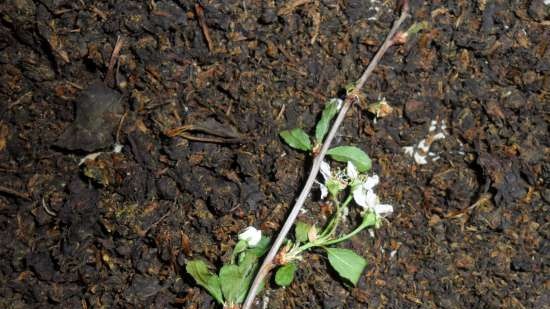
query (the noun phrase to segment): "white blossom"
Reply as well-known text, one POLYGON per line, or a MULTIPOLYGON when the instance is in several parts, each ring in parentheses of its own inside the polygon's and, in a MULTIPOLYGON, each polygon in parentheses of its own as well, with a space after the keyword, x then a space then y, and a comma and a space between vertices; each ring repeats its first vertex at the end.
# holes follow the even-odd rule
POLYGON ((326 161, 322 161, 320 167, 320 172, 323 178, 323 183, 317 182, 319 184, 321 193, 321 199, 325 199, 329 193, 336 195, 340 191, 345 189, 347 185, 346 175, 339 170, 332 171, 330 165, 326 161))
POLYGON ((363 194, 364 191, 357 195, 357 199, 354 194, 354 199, 358 205, 362 207, 366 210, 370 210, 374 212, 380 216, 385 216, 391 214, 393 211, 393 206, 388 204, 381 204, 378 196, 372 190, 368 190, 363 194))
POLYGON ((242 232, 238 235, 238 239, 247 241, 249 247, 255 247, 260 241, 262 237, 262 235, 261 230, 259 230, 251 226, 249 226, 242 232))

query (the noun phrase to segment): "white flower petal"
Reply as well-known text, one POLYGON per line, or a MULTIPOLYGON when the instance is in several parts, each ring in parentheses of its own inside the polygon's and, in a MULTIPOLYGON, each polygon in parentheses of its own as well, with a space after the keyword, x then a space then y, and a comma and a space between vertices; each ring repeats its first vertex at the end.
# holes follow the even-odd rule
POLYGON ((348 161, 347 164, 347 176, 352 180, 357 178, 359 174, 354 164, 350 161, 348 161))
POLYGON ((329 192, 328 193, 328 188, 324 185, 320 183, 319 183, 321 194, 321 199, 323 200, 327 197, 329 192))
POLYGON ((367 207, 368 209, 367 200, 367 192, 360 186, 359 186, 352 192, 355 203, 360 206, 366 209, 367 207))
POLYGON ((366 180, 363 185, 363 188, 366 190, 372 190, 379 182, 379 176, 377 175, 372 175, 374 176, 369 176, 366 180))
POLYGON ((368 190, 366 194, 366 204, 369 209, 374 209, 378 205, 379 201, 378 197, 372 190, 368 190))
POLYGON ((325 181, 326 182, 329 178, 330 180, 331 174, 331 170, 330 166, 326 161, 322 161, 320 167, 320 171, 325 181))
POLYGON ((238 239, 247 241, 249 247, 255 247, 260 241, 262 236, 261 231, 251 226, 248 226, 243 232, 238 235, 238 239))
POLYGON ((393 206, 388 204, 377 204, 374 208, 375 213, 376 213, 381 216, 389 215, 389 214, 393 213, 393 206))

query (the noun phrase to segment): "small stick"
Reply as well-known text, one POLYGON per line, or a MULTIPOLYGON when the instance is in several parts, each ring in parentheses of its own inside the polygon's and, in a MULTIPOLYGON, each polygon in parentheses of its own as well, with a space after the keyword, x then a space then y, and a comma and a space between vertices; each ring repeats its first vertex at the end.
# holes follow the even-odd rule
POLYGON ((27 200, 31 200, 30 196, 26 193, 22 193, 7 187, 0 185, 0 193, 3 193, 11 195, 27 200))
POLYGON ((110 87, 114 86, 115 78, 115 74, 114 67, 119 57, 121 49, 124 43, 124 40, 119 36, 118 35, 115 45, 113 49, 105 79, 105 81, 106 85, 110 87))
POLYGON ((319 171, 321 164, 339 127, 343 121, 348 110, 352 104, 358 102, 361 89, 362 88, 382 57, 390 46, 394 44, 394 36, 400 26, 407 17, 409 9, 407 0, 404 0, 400 17, 395 23, 388 34, 383 44, 378 51, 359 80, 357 82, 354 90, 346 96, 345 102, 332 126, 330 131, 319 153, 314 159, 311 170, 303 189, 295 203, 288 217, 259 269, 257 274, 250 288, 246 299, 241 309, 250 309, 260 286, 265 277, 274 266, 273 261, 300 211, 310 191, 319 171))
POLYGON ((212 40, 209 33, 208 27, 205 20, 204 11, 203 7, 199 4, 195 4, 195 10, 199 24, 200 25, 206 41, 209 50, 212 52, 214 51, 214 48, 212 40))

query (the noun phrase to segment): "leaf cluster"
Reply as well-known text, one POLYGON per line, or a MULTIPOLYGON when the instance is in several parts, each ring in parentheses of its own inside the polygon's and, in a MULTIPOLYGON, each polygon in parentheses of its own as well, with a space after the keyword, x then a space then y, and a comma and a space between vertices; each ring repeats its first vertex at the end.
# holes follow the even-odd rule
POLYGON ((252 248, 247 247, 246 241, 239 241, 236 245, 233 251, 232 257, 230 262, 222 266, 217 274, 211 271, 207 263, 203 260, 195 260, 189 261, 186 265, 186 272, 191 275, 198 284, 207 290, 214 299, 225 307, 231 307, 236 304, 241 304, 244 300, 257 270, 259 264, 259 260, 266 252, 269 248, 270 239, 263 236, 258 245, 252 248))
MULTIPOLYGON (((331 99, 326 103, 320 119, 317 123, 315 129, 315 135, 313 139, 301 128, 296 128, 283 131, 279 133, 282 139, 292 148, 302 151, 313 152, 321 146, 325 137, 329 130, 331 121, 336 115, 342 102, 340 99, 331 99)), ((328 150, 327 154, 334 160, 344 163, 350 161, 356 166, 359 172, 365 172, 371 169, 371 161, 369 157, 364 151, 357 147, 353 146, 338 146, 328 150)))

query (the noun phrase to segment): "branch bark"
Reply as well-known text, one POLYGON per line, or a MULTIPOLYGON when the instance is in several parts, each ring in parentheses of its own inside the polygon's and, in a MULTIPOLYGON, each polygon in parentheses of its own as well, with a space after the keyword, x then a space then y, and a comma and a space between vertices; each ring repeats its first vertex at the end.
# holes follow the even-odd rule
POLYGON ((404 1, 399 19, 394 24, 387 36, 384 42, 369 64, 367 68, 357 82, 354 90, 346 96, 345 102, 332 126, 320 151, 313 161, 310 173, 303 188, 283 226, 259 269, 257 274, 250 288, 246 299, 241 309, 250 309, 261 283, 274 266, 273 261, 292 226, 294 223, 310 191, 319 171, 321 163, 323 160, 339 127, 343 121, 348 110, 352 104, 358 101, 360 92, 369 77, 378 64, 380 60, 387 50, 394 43, 393 39, 397 31, 405 19, 408 17, 409 11, 408 1, 404 1))

